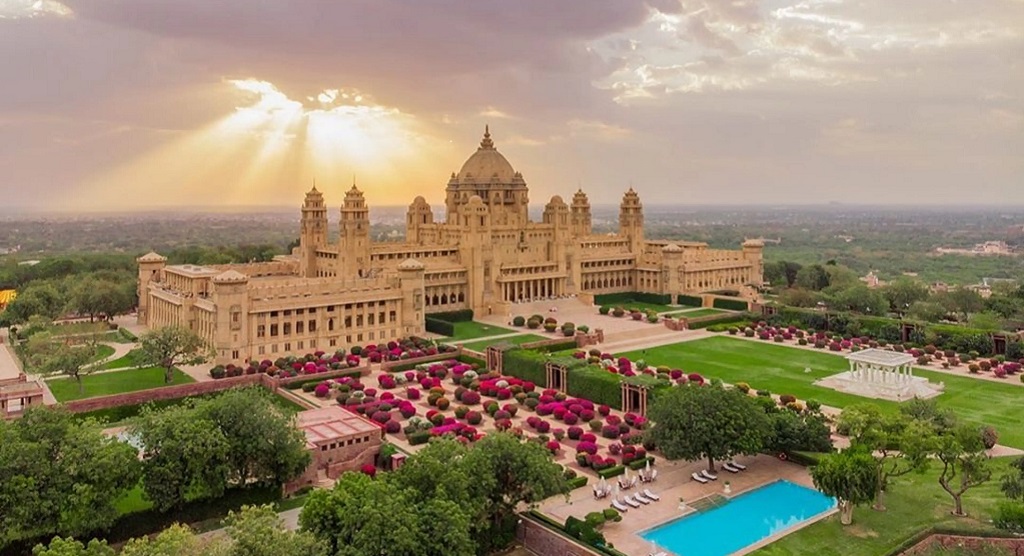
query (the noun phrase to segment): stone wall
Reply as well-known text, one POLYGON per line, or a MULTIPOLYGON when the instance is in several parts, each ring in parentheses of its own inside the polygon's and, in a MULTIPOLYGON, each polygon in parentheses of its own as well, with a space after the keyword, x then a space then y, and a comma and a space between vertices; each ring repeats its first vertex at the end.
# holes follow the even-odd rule
POLYGON ((209 381, 167 386, 158 388, 71 401, 61 405, 74 413, 86 412, 127 405, 135 405, 159 400, 174 399, 205 394, 242 386, 262 385, 273 391, 277 386, 272 377, 268 377, 263 374, 254 374, 209 381))
POLYGON ((407 359, 395 361, 387 361, 381 363, 381 370, 390 373, 392 369, 399 366, 417 365, 425 363, 455 359, 462 353, 463 348, 458 345, 456 351, 407 359))
POLYGON ((600 556, 599 553, 529 518, 524 516, 517 527, 517 538, 523 546, 539 555, 582 556, 600 556))
POLYGON ((926 553, 929 549, 939 546, 946 548, 963 548, 973 551, 980 551, 987 547, 998 547, 1015 556, 1024 556, 1024 538, 994 538, 976 537, 942 534, 932 534, 901 554, 907 556, 912 556, 926 553))

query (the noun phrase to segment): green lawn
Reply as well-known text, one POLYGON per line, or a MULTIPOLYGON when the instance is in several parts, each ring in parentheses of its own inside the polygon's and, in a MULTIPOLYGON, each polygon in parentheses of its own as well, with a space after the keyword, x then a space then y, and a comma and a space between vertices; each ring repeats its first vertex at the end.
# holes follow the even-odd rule
POLYGON ((840 524, 837 514, 786 536, 753 554, 765 556, 803 556, 836 555, 881 556, 889 554, 920 531, 932 526, 978 529, 991 528, 983 522, 989 519, 998 502, 1005 499, 999 488, 999 479, 1006 471, 1014 457, 991 459, 994 472, 992 480, 967 492, 964 496, 964 509, 970 516, 966 518, 956 518, 950 515, 953 500, 937 483, 938 465, 934 464, 924 473, 913 473, 894 479, 886 500, 887 512, 873 511, 868 505, 854 509, 853 524, 845 527, 840 524))
POLYGON ((696 318, 727 313, 725 310, 710 308, 698 308, 688 310, 669 313, 662 316, 682 317, 691 318, 696 318))
POLYGON ((144 490, 141 482, 113 503, 119 515, 124 515, 143 511, 153 508, 153 503, 144 497, 144 490))
POLYGON ((142 353, 136 348, 130 351, 126 354, 118 358, 100 365, 97 370, 119 369, 140 366, 139 359, 142 353))
POLYGON ((115 349, 111 346, 104 344, 96 344, 96 352, 90 362, 100 361, 109 357, 115 353, 115 349))
MULTIPOLYGON (((164 386, 164 369, 157 367, 149 367, 139 369, 92 374, 84 377, 82 381, 84 390, 80 393, 78 383, 70 378, 61 378, 47 381, 47 384, 58 402, 63 402, 92 397, 149 389, 164 386)), ((172 385, 195 382, 192 378, 179 370, 175 369, 172 385)))
POLYGON ((453 323, 455 331, 454 335, 442 340, 446 342, 452 342, 463 341, 492 336, 514 333, 518 331, 489 324, 473 321, 453 323))
POLYGON ((552 337, 547 337, 534 334, 521 334, 521 335, 493 340, 485 340, 472 342, 463 344, 463 347, 472 350, 481 352, 485 351, 487 347, 493 344, 505 342, 516 345, 537 341, 550 339, 552 337))
MULTIPOLYGON (((753 389, 766 389, 775 394, 790 394, 802 399, 814 399, 824 404, 840 408, 856 403, 869 401, 888 411, 896 411, 897 403, 852 395, 813 385, 814 381, 848 369, 848 364, 844 358, 830 353, 720 336, 706 339, 663 346, 621 354, 633 360, 644 359, 651 365, 665 365, 723 380, 728 383, 747 382, 753 389)), ((1018 408, 1024 399, 1024 387, 1012 384, 1003 384, 944 373, 916 370, 914 374, 927 378, 934 383, 945 382, 946 390, 937 399, 940 405, 955 410, 958 415, 969 422, 996 426, 1001 444, 1024 449, 1024 412, 1018 408)))

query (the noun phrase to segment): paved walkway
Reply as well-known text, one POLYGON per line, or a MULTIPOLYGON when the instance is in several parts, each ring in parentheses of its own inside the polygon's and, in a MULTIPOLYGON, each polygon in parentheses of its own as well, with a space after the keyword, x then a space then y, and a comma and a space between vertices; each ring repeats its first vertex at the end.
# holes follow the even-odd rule
POLYGON ((4 379, 17 378, 21 372, 11 348, 6 342, 0 344, 0 379, 4 379))

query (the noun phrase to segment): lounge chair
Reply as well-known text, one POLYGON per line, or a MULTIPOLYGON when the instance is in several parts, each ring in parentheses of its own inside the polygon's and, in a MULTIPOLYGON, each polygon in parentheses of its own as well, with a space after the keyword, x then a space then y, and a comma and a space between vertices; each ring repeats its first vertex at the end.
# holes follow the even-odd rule
POLYGON ((731 464, 730 465, 741 471, 742 471, 746 470, 747 466, 740 464, 734 460, 727 463, 731 464))
POLYGON ((643 494, 639 492, 638 492, 633 495, 632 494, 632 498, 646 505, 651 503, 654 500, 650 500, 643 496, 643 494))
POLYGON ((691 474, 691 478, 695 481, 696 481, 702 484, 706 484, 710 481, 702 475, 696 472, 695 472, 691 474))
POLYGON ((617 510, 624 513, 628 511, 629 508, 624 505, 617 499, 613 499, 611 503, 612 507, 617 510))
POLYGON ((661 497, 652 492, 648 489, 644 489, 643 494, 646 497, 654 501, 659 501, 661 497))
POLYGON ((640 508, 641 504, 630 496, 626 496, 623 500, 626 504, 634 508, 640 508))
POLYGON ((729 463, 727 462, 722 465, 722 468, 732 473, 739 473, 740 471, 739 469, 733 466, 729 463))
POLYGON ((717 475, 707 470, 701 470, 701 475, 707 479, 714 481, 718 479, 717 475))

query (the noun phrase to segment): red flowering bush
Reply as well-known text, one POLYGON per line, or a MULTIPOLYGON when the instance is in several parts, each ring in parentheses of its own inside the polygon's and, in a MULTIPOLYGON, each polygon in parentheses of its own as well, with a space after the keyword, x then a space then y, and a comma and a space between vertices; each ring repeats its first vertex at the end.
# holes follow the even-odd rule
POLYGON ((577 444, 577 452, 581 452, 586 453, 591 455, 595 455, 598 451, 598 447, 596 443, 592 442, 586 442, 582 441, 577 444))
POLYGON ((469 390, 465 390, 461 395, 461 402, 467 405, 475 405, 481 402, 481 397, 479 393, 475 391, 469 390))
POLYGON ((497 430, 502 431, 507 431, 511 429, 512 425, 511 420, 507 419, 503 419, 495 421, 495 426, 497 430))
POLYGON ((575 414, 571 413, 565 413, 563 420, 566 425, 574 425, 580 420, 575 414))
POLYGON ((623 446, 618 443, 612 443, 609 447, 609 451, 612 455, 617 456, 621 454, 623 446))
POLYGON ((593 421, 596 417, 595 413, 592 409, 588 409, 584 408, 579 414, 579 418, 584 421, 593 421))
POLYGON ((398 421, 390 420, 385 425, 385 432, 392 434, 398 434, 401 430, 401 426, 398 421))
POLYGON ((622 418, 616 415, 610 415, 605 418, 605 422, 609 425, 614 425, 616 426, 622 422, 622 418))
POLYGON ((410 388, 406 390, 406 397, 410 400, 419 400, 421 397, 421 391, 410 388))
POLYGON ((466 415, 466 420, 468 424, 476 426, 482 423, 483 419, 482 414, 476 411, 469 411, 466 415))
POLYGON ((375 466, 371 464, 364 464, 360 469, 362 473, 363 473, 371 477, 375 477, 377 470, 375 466))
POLYGON ((386 389, 392 389, 397 386, 396 382, 393 376, 383 374, 378 376, 378 382, 381 388, 386 389))
POLYGON ((582 428, 577 426, 572 426, 567 428, 567 435, 570 440, 580 440, 580 439, 584 432, 582 428))
POLYGON ((604 438, 613 439, 617 439, 620 434, 618 426, 612 425, 606 425, 602 427, 601 433, 604 438))
POLYGON ((384 424, 391 420, 391 416, 390 412, 382 411, 377 411, 372 414, 371 419, 377 423, 384 424))
POLYGON ((321 398, 326 398, 330 390, 330 386, 326 382, 322 382, 316 386, 314 390, 316 397, 321 398))
POLYGON ((591 433, 585 433, 579 438, 583 442, 589 442, 593 443, 596 442, 596 435, 595 435, 591 433))
POLYGON ((560 444, 557 440, 552 440, 546 443, 546 447, 552 454, 556 454, 560 448, 560 444))
POLYGON ((566 432, 563 428, 555 428, 550 432, 556 440, 560 441, 564 439, 566 432))
POLYGON ((699 385, 703 385, 704 379, 700 374, 692 373, 687 376, 688 382, 693 382, 699 385))
POLYGON ((517 414, 518 410, 518 406, 511 404, 506 404, 501 407, 501 409, 509 413, 512 418, 517 414))
POLYGON ((551 427, 549 422, 541 420, 537 425, 536 430, 540 433, 545 434, 549 432, 551 427))

